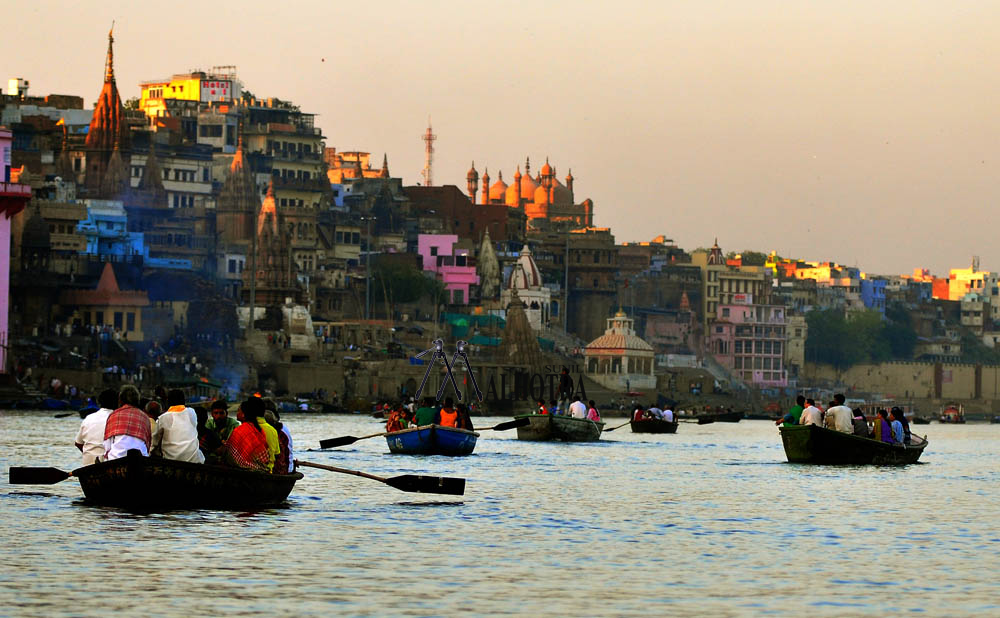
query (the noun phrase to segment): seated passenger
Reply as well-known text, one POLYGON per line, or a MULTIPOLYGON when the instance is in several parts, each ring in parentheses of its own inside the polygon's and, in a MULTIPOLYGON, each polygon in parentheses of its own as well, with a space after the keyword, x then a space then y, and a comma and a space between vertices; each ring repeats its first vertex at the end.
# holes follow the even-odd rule
POLYGON ((162 408, 160 403, 155 400, 149 400, 143 408, 150 420, 151 432, 155 433, 157 419, 162 415, 162 408))
POLYGON ((546 407, 543 400, 538 400, 536 403, 536 407, 535 414, 550 414, 546 407))
POLYGON ((592 421, 597 422, 602 422, 599 412, 596 407, 594 400, 590 400, 588 404, 587 418, 592 421))
POLYGON ((648 408, 647 408, 646 412, 645 417, 654 419, 659 420, 662 418, 662 411, 657 407, 653 406, 648 408))
POLYGON ((168 392, 167 398, 168 410, 156 419, 156 427, 152 435, 152 447, 153 453, 166 459, 199 463, 204 463, 204 456, 199 448, 198 423, 195 411, 185 405, 183 390, 173 389, 168 392))
POLYGON ((675 422, 675 416, 673 411, 669 407, 661 411, 663 420, 667 421, 672 423, 675 422))
POLYGON ((816 407, 813 399, 807 399, 806 401, 807 405, 800 417, 800 425, 813 425, 822 426, 822 415, 819 409, 816 407))
POLYGON ((95 412, 88 414, 83 420, 75 440, 75 445, 82 453, 84 466, 103 460, 105 453, 104 441, 107 418, 118 405, 118 392, 112 389, 107 389, 99 394, 100 408, 95 412))
POLYGON ((550 413, 554 415, 561 415, 566 413, 566 410, 564 410, 559 407, 559 403, 555 400, 550 400, 549 409, 550 413))
POLYGON ((893 407, 891 413, 891 422, 890 424, 893 442, 900 445, 905 444, 905 436, 902 421, 903 413, 901 409, 897 407, 893 407))
MULTIPOLYGON (((281 451, 279 438, 277 429, 267 422, 265 414, 263 413, 256 419, 264 434, 267 442, 271 460, 271 465, 268 471, 273 472, 275 459, 279 456, 281 451)), ((277 405, 271 398, 262 400, 265 412, 270 411, 273 413, 277 411, 277 405)))
POLYGON ((272 470, 274 474, 286 474, 293 470, 294 465, 290 447, 289 435, 283 431, 284 425, 280 422, 277 411, 265 410, 264 416, 267 423, 276 430, 276 434, 279 442, 279 452, 276 456, 274 466, 272 470))
POLYGON ((459 403, 457 407, 459 418, 459 428, 471 431, 474 431, 474 427, 472 421, 469 407, 462 403, 459 403))
POLYGON ((211 418, 206 421, 206 428, 216 434, 219 439, 223 442, 227 440, 234 429, 240 424, 237 419, 229 417, 228 412, 228 405, 227 401, 223 399, 215 400, 211 405, 211 418))
POLYGON ((853 435, 865 437, 869 437, 870 433, 864 412, 859 408, 853 410, 853 417, 852 421, 853 425, 853 435))
POLYGON ((637 406, 634 412, 632 417, 632 421, 640 421, 644 419, 644 411, 642 406, 637 406))
POLYGON ((215 464, 219 462, 219 456, 224 445, 223 442, 214 431, 208 429, 207 424, 209 420, 208 412, 203 406, 197 406, 194 408, 198 423, 197 427, 198 433, 199 447, 205 459, 205 463, 211 464, 215 464))
POLYGON ((902 426, 903 434, 903 438, 902 443, 907 445, 911 443, 911 434, 908 422, 904 413, 899 407, 894 407, 892 411, 898 413, 898 420, 902 426))
POLYGON ((423 405, 417 409, 414 419, 414 424, 418 426, 424 426, 438 423, 438 413, 434 398, 426 396, 423 400, 423 405))
POLYGON ((400 431, 407 428, 408 424, 405 412, 401 407, 398 407, 391 411, 387 419, 386 426, 386 432, 393 432, 400 431))
POLYGON ((244 419, 243 423, 233 430, 226 444, 224 452, 224 460, 228 465, 261 472, 269 472, 273 467, 273 461, 263 429, 259 426, 258 419, 263 416, 264 408, 263 401, 258 397, 251 397, 242 403, 240 410, 244 419))
POLYGON ((129 450, 137 450, 144 456, 148 456, 151 439, 151 434, 149 420, 145 413, 137 407, 140 397, 138 389, 132 385, 126 385, 120 390, 118 399, 119 407, 109 415, 105 427, 104 436, 105 460, 110 460, 125 457, 129 450))
POLYGON ((885 409, 879 409, 875 418, 873 426, 873 439, 886 443, 891 443, 893 442, 891 429, 887 413, 885 409))
POLYGON ((575 418, 586 419, 587 417, 587 407, 581 400, 579 395, 575 395, 573 398, 573 402, 568 406, 568 411, 571 416, 575 418))
POLYGON ((459 422, 459 415, 457 410, 454 406, 453 398, 447 397, 444 405, 439 412, 439 417, 438 424, 444 427, 451 427, 458 428, 459 422))

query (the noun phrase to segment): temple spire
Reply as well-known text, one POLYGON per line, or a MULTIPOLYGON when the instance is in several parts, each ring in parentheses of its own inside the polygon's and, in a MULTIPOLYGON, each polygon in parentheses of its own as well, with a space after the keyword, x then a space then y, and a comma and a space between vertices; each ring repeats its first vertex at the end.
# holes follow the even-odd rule
POLYGON ((108 47, 106 63, 105 78, 105 83, 111 83, 115 81, 113 65, 113 29, 114 23, 113 21, 108 37, 108 47))

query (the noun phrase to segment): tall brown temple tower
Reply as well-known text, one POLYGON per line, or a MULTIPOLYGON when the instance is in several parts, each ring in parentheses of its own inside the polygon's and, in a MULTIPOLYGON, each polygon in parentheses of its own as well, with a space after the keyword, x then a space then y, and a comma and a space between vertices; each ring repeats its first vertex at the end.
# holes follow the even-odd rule
MULTIPOLYGON (((113 31, 109 31, 104 83, 98 98, 91 121, 85 143, 86 151, 86 172, 85 185, 90 195, 111 198, 118 197, 114 195, 106 195, 102 189, 112 189, 117 186, 119 178, 105 179, 117 147, 119 151, 118 155, 122 160, 122 167, 127 168, 124 164, 124 156, 130 146, 128 129, 124 119, 124 110, 115 81, 113 65, 113 31)), ((116 175, 121 171, 115 170, 116 175)))
POLYGON ((255 296, 253 302, 254 306, 280 306, 284 304, 285 298, 290 297, 297 303, 301 300, 295 264, 290 258, 290 234, 286 231, 276 208, 272 181, 257 218, 256 235, 256 252, 252 259, 253 267, 245 269, 243 289, 246 301, 250 302, 249 295, 253 287, 255 296), (249 281, 255 272, 256 276, 254 282, 249 281))
POLYGON ((249 247, 260 203, 259 196, 245 157, 242 134, 238 141, 237 150, 234 156, 217 202, 217 230, 222 248, 239 246, 245 250, 249 247))

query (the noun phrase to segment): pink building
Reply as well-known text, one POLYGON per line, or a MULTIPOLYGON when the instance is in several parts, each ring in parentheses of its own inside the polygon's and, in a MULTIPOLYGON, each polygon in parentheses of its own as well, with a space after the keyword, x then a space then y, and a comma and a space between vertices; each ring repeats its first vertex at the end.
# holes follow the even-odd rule
POLYGON ((12 131, 0 126, 0 214, 0 286, 0 373, 6 373, 7 361, 9 298, 10 255, 11 235, 11 218, 24 209, 31 198, 31 190, 30 186, 10 182, 11 153, 12 149, 12 131))
POLYGON ((786 337, 785 306, 752 304, 752 298, 747 294, 746 304, 730 304, 717 306, 717 320, 711 324, 708 339, 709 348, 715 359, 752 386, 762 388, 787 386, 787 371, 784 365, 784 357, 786 337))
POLYGON ((418 239, 418 252, 421 256, 424 270, 436 273, 437 277, 442 280, 448 293, 450 304, 463 305, 468 304, 470 286, 478 284, 479 280, 473 260, 467 249, 455 249, 459 236, 451 234, 419 234, 418 239))

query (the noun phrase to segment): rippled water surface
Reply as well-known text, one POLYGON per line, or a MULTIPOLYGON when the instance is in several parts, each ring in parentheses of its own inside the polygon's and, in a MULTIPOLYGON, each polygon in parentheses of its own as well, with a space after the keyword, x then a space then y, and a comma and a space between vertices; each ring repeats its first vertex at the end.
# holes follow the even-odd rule
MULTIPOLYGON (((219 613, 309 615, 454 615, 458 613, 532 615, 875 615, 899 611, 946 615, 1000 615, 1000 497, 1000 425, 916 426, 931 441, 919 465, 898 468, 805 466, 786 463, 776 427, 767 421, 682 425, 676 435, 636 435, 623 426, 592 445, 517 442, 514 432, 484 432, 473 456, 462 458, 393 456, 379 437, 334 451, 302 452, 323 438, 376 433, 381 425, 363 416, 287 415, 299 458, 388 476, 415 473, 468 478, 465 497, 404 493, 374 481, 307 468, 284 508, 256 512, 190 511, 145 515, 87 506, 75 478, 50 486, 8 485, 6 471, 10 465, 55 466, 68 471, 80 464, 72 441, 80 421, 43 412, 0 412, 0 524, 5 532, 0 555, 0 615, 215 615, 219 613)), ((475 419, 481 427, 509 419, 475 419)))

